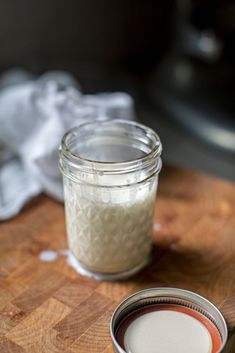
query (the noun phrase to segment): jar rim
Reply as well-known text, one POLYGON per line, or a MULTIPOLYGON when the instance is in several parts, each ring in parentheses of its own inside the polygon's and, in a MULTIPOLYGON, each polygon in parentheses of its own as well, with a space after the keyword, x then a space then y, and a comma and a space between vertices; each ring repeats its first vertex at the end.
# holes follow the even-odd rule
POLYGON ((162 152, 162 145, 159 137, 157 133, 152 129, 142 124, 137 122, 120 119, 100 119, 102 120, 90 121, 86 122, 73 128, 66 132, 62 139, 60 149, 60 154, 62 158, 66 158, 64 159, 75 168, 77 163, 82 163, 83 167, 85 167, 99 170, 101 169, 105 172, 108 168, 106 167, 110 166, 116 169, 122 169, 126 167, 130 167, 137 163, 145 164, 152 158, 156 159, 159 158, 162 152), (130 160, 120 161, 101 161, 89 159, 81 156, 72 152, 68 145, 68 139, 71 135, 73 133, 87 126, 91 126, 97 124, 111 124, 109 123, 136 127, 142 130, 145 134, 149 136, 154 144, 153 148, 142 156, 130 160))

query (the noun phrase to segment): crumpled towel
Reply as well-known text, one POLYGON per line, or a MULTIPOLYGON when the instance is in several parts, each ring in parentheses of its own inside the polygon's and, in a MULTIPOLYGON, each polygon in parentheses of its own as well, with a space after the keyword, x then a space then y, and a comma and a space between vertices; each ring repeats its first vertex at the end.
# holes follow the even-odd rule
POLYGON ((34 79, 27 73, 17 71, 6 74, 0 80, 0 220, 5 220, 17 215, 26 202, 35 196, 43 192, 59 200, 63 201, 62 178, 58 168, 58 150, 62 136, 67 130, 88 120, 103 118, 134 119, 133 99, 127 94, 122 92, 114 93, 105 93, 93 95, 83 95, 78 82, 71 76, 64 72, 50 72, 43 75, 38 79, 34 79))

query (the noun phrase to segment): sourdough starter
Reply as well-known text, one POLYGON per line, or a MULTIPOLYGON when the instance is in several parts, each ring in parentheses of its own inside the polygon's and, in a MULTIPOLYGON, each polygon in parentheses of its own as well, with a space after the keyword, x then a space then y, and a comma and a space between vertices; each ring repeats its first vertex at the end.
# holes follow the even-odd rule
POLYGON ((157 181, 146 181, 139 184, 128 185, 127 187, 118 187, 104 188, 86 184, 76 183, 65 177, 64 182, 65 201, 67 225, 69 248, 80 264, 90 271, 106 273, 119 273, 130 270, 144 262, 149 255, 152 244, 152 230, 154 206, 157 185, 157 181))

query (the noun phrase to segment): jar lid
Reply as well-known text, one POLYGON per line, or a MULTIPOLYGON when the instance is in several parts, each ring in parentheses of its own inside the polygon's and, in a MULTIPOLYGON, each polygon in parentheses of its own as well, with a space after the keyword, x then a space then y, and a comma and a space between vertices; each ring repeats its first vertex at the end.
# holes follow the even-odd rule
MULTIPOLYGON (((155 288, 151 289, 148 289, 138 292, 124 300, 116 309, 112 317, 110 327, 111 335, 114 347, 116 353, 125 353, 122 340, 120 338, 120 334, 117 334, 120 327, 127 318, 133 317, 135 313, 143 313, 138 316, 144 315, 146 312, 146 308, 161 306, 159 310, 164 310, 164 306, 167 310, 178 311, 187 314, 193 317, 203 324, 207 322, 213 327, 210 331, 211 336, 215 335, 220 336, 218 345, 218 340, 216 337, 212 337, 212 343, 217 345, 216 353, 222 352, 227 340, 228 331, 226 323, 220 311, 209 301, 196 293, 181 289, 175 288, 155 288)), ((136 318, 139 314, 135 314, 136 318)))

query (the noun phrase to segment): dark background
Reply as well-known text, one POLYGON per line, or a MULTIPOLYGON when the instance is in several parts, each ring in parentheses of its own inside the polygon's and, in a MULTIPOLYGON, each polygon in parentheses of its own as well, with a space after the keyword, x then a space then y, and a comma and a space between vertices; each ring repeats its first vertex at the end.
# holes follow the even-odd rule
POLYGON ((92 66, 104 68, 121 66, 123 67, 131 65, 132 60, 134 64, 142 58, 150 60, 152 65, 158 59, 166 45, 170 19, 172 11, 172 5, 170 1, 159 2, 155 1, 145 1, 147 2, 128 0, 102 0, 98 1, 90 0, 83 1, 79 0, 64 0, 54 1, 42 0, 38 1, 32 0, 17 1, 13 0, 1 0, 0 25, 1 55, 0 61, 1 69, 13 66, 23 66, 37 72, 41 72, 48 69, 63 68, 71 70, 79 74, 79 66, 92 66))
POLYGON ((37 75, 49 70, 68 70, 77 77, 85 92, 90 92, 124 90, 130 93, 135 100, 139 120, 153 127, 159 134, 163 143, 165 161, 218 175, 235 181, 235 92, 234 87, 235 1, 195 1, 183 0, 179 1, 161 0, 138 1, 128 0, 46 0, 13 0, 0 0, 0 74, 10 68, 23 68, 37 75))

